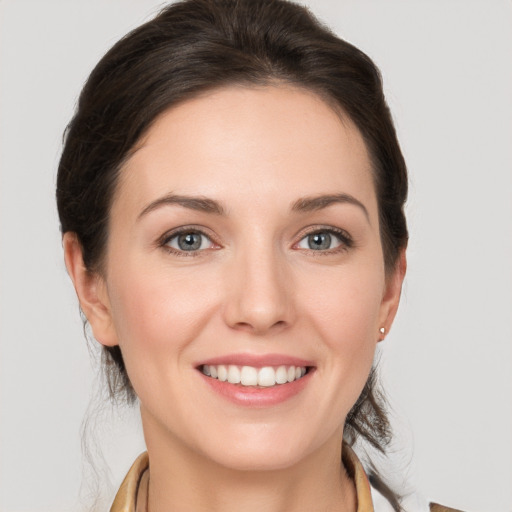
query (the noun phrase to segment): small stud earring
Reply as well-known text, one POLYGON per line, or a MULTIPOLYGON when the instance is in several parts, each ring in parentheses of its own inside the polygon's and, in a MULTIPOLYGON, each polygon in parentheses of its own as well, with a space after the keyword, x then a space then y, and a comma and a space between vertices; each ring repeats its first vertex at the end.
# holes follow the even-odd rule
POLYGON ((382 327, 379 329, 380 333, 384 335, 386 331, 385 327, 382 327))

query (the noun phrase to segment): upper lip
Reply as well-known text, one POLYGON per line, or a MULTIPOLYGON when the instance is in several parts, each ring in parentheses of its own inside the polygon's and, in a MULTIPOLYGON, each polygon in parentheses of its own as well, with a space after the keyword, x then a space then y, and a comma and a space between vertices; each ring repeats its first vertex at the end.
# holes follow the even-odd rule
POLYGON ((293 356, 281 354, 259 354, 235 353, 233 354, 228 354, 207 359, 201 361, 195 366, 198 367, 205 365, 229 365, 258 367, 273 366, 288 366, 309 367, 314 366, 312 361, 293 356))

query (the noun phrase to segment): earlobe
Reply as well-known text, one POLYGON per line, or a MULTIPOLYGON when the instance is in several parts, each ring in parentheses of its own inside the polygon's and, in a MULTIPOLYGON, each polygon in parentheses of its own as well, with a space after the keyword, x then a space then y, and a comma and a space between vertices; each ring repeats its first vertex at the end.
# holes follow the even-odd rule
POLYGON ((113 346, 118 345, 117 337, 112 319, 110 304, 104 279, 99 274, 90 272, 84 265, 81 245, 75 233, 68 232, 63 235, 63 243, 65 262, 68 273, 70 276, 76 291, 80 306, 88 321, 92 329, 95 339, 102 344, 108 346, 113 346))
POLYGON ((381 308, 378 328, 379 334, 378 341, 382 341, 390 329, 396 315, 399 305, 402 287, 406 272, 407 265, 406 254, 406 250, 402 249, 397 260, 396 266, 386 280, 386 284, 381 304, 381 308))

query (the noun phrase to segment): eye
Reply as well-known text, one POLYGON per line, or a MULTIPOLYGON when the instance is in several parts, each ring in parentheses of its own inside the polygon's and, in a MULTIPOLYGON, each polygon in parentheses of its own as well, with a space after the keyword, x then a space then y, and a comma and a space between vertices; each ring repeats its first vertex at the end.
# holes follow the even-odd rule
POLYGON ((177 252, 195 252, 207 249, 212 248, 214 244, 208 236, 203 233, 198 231, 188 230, 173 235, 166 238, 163 244, 164 246, 177 252))
POLYGON ((340 248, 349 248, 352 244, 351 239, 345 234, 332 229, 325 229, 323 230, 318 230, 303 237, 296 246, 296 248, 317 251, 331 251, 340 248))

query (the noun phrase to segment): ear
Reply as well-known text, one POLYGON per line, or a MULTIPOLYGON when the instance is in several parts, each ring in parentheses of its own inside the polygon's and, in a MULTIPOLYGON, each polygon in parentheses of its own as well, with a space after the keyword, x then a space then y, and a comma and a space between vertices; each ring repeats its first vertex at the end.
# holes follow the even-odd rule
POLYGON ((406 272, 407 265, 406 256, 406 250, 402 249, 397 260, 395 267, 392 271, 386 278, 386 282, 379 315, 379 324, 378 328, 379 332, 379 336, 378 341, 382 341, 390 330, 399 306, 402 287, 406 272), (384 332, 379 329, 384 327, 384 332))
POLYGON ((92 329, 95 339, 102 344, 106 346, 113 346, 118 345, 117 335, 113 324, 110 304, 108 296, 106 284, 103 277, 97 273, 89 271, 85 266, 83 260, 82 247, 75 233, 68 232, 63 235, 63 243, 65 262, 67 270, 71 278, 75 288, 81 308, 87 319, 92 329))

